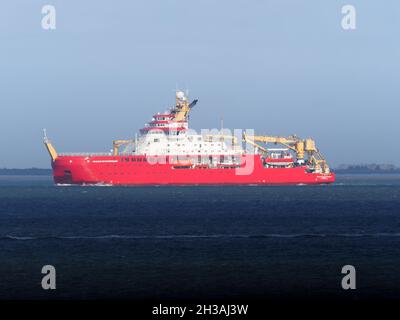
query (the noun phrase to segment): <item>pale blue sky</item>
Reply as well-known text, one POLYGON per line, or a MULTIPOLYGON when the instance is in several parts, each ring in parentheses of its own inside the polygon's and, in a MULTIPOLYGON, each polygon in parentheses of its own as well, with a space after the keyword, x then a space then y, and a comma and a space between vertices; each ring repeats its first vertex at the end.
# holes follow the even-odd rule
POLYGON ((377 162, 400 163, 400 153, 397 140, 400 136, 399 116, 400 98, 400 1, 354 0, 343 1, 299 0, 252 1, 218 0, 153 0, 147 1, 3 0, 0 11, 0 167, 50 167, 49 158, 42 144, 41 128, 46 127, 58 151, 109 151, 112 139, 132 137, 152 115, 172 104, 176 84, 189 89, 191 98, 200 98, 191 118, 191 124, 196 129, 218 127, 222 115, 227 128, 254 128, 256 132, 280 135, 296 134, 313 137, 331 164, 377 162), (341 27, 341 6, 352 3, 357 9, 357 31, 344 31, 341 27), (55 5, 57 12, 57 30, 44 32, 41 27, 41 7, 46 4, 55 5))

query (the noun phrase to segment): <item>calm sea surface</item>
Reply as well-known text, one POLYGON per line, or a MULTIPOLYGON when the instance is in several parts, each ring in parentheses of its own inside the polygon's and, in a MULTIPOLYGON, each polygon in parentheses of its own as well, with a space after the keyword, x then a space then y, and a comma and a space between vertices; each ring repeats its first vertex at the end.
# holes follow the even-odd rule
POLYGON ((362 299, 369 298, 400 299, 400 176, 393 175, 339 176, 335 185, 323 186, 258 187, 254 186, 184 187, 54 187, 50 177, 0 176, 0 299, 75 298, 156 298, 165 299, 188 298, 317 298, 362 299), (357 289, 352 292, 341 290, 341 267, 348 264, 355 265, 357 272, 357 289), (48 264, 55 265, 57 272, 57 289, 52 291, 41 290, 41 267, 48 264))

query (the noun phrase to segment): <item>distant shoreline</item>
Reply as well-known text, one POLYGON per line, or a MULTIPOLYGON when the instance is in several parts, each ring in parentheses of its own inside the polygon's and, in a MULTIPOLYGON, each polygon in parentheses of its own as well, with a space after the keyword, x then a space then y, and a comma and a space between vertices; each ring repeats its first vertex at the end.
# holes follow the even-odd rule
POLYGON ((340 174, 400 174, 400 168, 392 164, 360 164, 346 165, 342 164, 337 167, 338 168, 333 169, 334 172, 340 174))
MULTIPOLYGON (((0 176, 52 176, 52 169, 39 168, 35 168, 15 169, 0 168, 0 176)), ((388 170, 380 169, 370 169, 363 167, 358 167, 354 167, 343 169, 340 168, 336 169, 332 169, 333 173, 341 175, 342 174, 400 174, 400 169, 392 169, 388 170)))
POLYGON ((336 174, 343 175, 347 174, 358 175, 389 175, 391 174, 400 175, 400 171, 365 171, 349 170, 345 170, 337 169, 339 170, 332 169, 332 171, 336 174))
POLYGON ((32 175, 33 176, 51 176, 52 174, 52 169, 34 168, 18 169, 14 169, 0 168, 0 176, 9 176, 14 175, 28 176, 32 175))

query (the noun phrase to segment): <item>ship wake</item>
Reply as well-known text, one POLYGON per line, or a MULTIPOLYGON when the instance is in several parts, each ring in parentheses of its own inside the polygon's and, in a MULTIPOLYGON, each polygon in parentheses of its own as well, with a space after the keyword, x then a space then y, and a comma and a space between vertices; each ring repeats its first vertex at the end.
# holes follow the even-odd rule
POLYGON ((269 234, 220 234, 198 235, 194 235, 184 234, 180 235, 176 234, 166 235, 120 235, 116 234, 104 235, 85 235, 51 236, 26 236, 6 235, 0 236, 0 240, 15 240, 19 241, 40 240, 114 240, 112 239, 121 240, 161 240, 180 239, 184 240, 197 239, 247 239, 256 238, 254 239, 267 238, 344 238, 363 238, 370 237, 368 238, 391 237, 400 237, 400 233, 336 233, 332 234, 318 233, 304 233, 282 234, 271 233, 269 234))

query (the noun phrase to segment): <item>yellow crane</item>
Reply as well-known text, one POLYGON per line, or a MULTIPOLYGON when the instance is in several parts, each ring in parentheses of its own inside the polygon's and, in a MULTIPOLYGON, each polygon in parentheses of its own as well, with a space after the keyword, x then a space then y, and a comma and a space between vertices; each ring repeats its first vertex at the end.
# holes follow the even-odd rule
POLYGON ((322 155, 316 147, 315 141, 309 138, 305 139, 301 139, 295 135, 287 137, 267 136, 250 136, 243 132, 243 141, 249 143, 258 148, 264 152, 268 152, 268 149, 256 143, 256 142, 281 144, 294 151, 298 160, 303 161, 307 152, 308 158, 308 163, 316 169, 318 170, 321 169, 324 173, 329 173, 329 168, 325 160, 322 155))
POLYGON ((177 91, 176 94, 176 106, 174 112, 173 110, 174 116, 173 120, 176 121, 180 121, 187 120, 188 115, 190 111, 196 104, 198 100, 197 99, 189 103, 188 99, 185 95, 183 91, 177 91))
POLYGON ((133 140, 114 140, 113 143, 113 155, 116 156, 118 155, 120 146, 125 145, 131 143, 133 143, 133 140))
POLYGON ((43 129, 44 136, 43 141, 46 148, 53 162, 54 161, 57 159, 58 155, 55 149, 50 141, 47 136, 46 129, 43 129))

